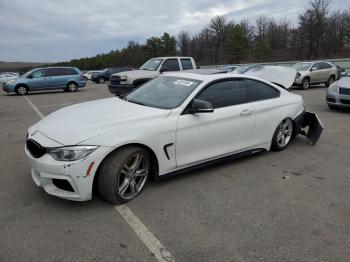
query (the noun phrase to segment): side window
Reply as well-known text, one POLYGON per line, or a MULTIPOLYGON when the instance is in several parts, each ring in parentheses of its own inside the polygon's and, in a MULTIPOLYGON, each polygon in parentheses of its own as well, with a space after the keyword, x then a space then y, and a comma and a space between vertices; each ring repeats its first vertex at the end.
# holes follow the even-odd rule
POLYGON ((319 63, 320 67, 320 69, 329 69, 333 67, 329 64, 324 62, 320 62, 322 63, 319 63))
POLYGON ((280 93, 278 90, 262 82, 254 80, 249 79, 245 79, 245 83, 247 95, 247 101, 250 102, 262 100, 271 99, 279 97, 280 93))
POLYGON ((39 69, 41 70, 38 70, 32 73, 33 78, 39 78, 44 77, 46 76, 45 71, 44 69, 39 69))
POLYGON ((314 71, 321 69, 320 68, 319 63, 314 63, 311 68, 313 72, 314 71))
POLYGON ((181 60, 181 64, 184 71, 185 70, 193 69, 193 67, 192 63, 190 59, 179 59, 181 60))
POLYGON ((162 69, 165 68, 168 70, 166 71, 180 71, 180 66, 179 68, 178 60, 176 59, 168 59, 163 63, 162 68, 162 69))
POLYGON ((211 85, 204 90, 200 94, 197 98, 208 102, 212 103, 214 108, 219 108, 236 105, 241 104, 246 102, 246 92, 244 87, 243 80, 235 79, 237 80, 227 80, 218 82, 211 85))
POLYGON ((63 71, 63 75, 76 75, 79 73, 73 68, 64 68, 63 71))

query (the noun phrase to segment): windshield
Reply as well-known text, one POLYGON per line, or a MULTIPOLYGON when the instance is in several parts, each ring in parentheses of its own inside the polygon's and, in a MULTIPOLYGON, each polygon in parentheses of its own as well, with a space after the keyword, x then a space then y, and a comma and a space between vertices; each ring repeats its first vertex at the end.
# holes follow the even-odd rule
POLYGON ((168 76, 161 76, 145 84, 131 93, 126 97, 126 101, 151 107, 154 107, 162 109, 172 109, 180 106, 193 91, 202 81, 191 79, 178 77, 168 76))
POLYGON ((293 65, 294 68, 299 71, 307 71, 310 67, 312 64, 313 63, 297 63, 293 65))
POLYGON ((149 60, 139 68, 142 70, 156 71, 160 65, 163 60, 164 59, 151 59, 149 60))
POLYGON ((30 75, 30 74, 36 70, 37 69, 33 69, 25 73, 21 76, 19 77, 24 78, 25 78, 30 75))

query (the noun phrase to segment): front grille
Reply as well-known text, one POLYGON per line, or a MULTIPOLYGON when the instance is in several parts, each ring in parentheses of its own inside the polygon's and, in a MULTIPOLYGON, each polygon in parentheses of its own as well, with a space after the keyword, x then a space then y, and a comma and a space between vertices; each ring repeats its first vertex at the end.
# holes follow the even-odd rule
POLYGON ((27 148, 31 155, 35 158, 39 158, 45 154, 46 153, 46 149, 40 145, 40 144, 35 141, 31 139, 28 139, 26 143, 27 148))
POLYGON ((336 103, 336 99, 334 98, 327 97, 327 101, 332 103, 336 103))
POLYGON ((339 88, 339 94, 350 95, 350 88, 339 88))
POLYGON ((343 104, 345 104, 350 105, 350 100, 339 99, 341 100, 339 101, 343 104))

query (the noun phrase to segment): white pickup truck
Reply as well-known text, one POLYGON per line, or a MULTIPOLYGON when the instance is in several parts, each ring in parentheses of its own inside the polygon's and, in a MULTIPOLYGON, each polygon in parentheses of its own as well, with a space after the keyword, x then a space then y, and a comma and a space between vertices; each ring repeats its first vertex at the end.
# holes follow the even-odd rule
POLYGON ((123 96, 127 94, 141 85, 150 80, 155 78, 164 72, 177 71, 189 70, 196 69, 196 65, 194 59, 191 57, 157 57, 149 60, 141 66, 139 70, 128 71, 124 72, 118 73, 111 75, 110 80, 108 87, 110 92, 118 96, 123 96))

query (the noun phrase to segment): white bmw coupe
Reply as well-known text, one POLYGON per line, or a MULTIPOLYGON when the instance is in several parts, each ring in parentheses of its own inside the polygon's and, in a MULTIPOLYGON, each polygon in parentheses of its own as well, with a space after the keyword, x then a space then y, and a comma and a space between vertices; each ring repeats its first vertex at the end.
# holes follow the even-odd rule
MULTIPOLYGON (((263 151, 285 149, 294 137, 300 133, 306 135, 310 144, 315 144, 324 128, 315 114, 304 111, 302 96, 292 94, 281 87, 283 81, 273 83, 264 79, 248 75, 183 73, 167 73, 145 84, 122 99, 115 97, 73 105, 59 110, 47 116, 28 130, 25 152, 30 162, 32 179, 49 194, 69 200, 85 201, 91 199, 94 186, 98 189, 103 198, 115 204, 126 203, 141 193, 150 177, 157 179, 161 176, 185 171, 224 159, 257 153, 263 151)), ((295 74, 289 78, 294 80, 295 74)))

